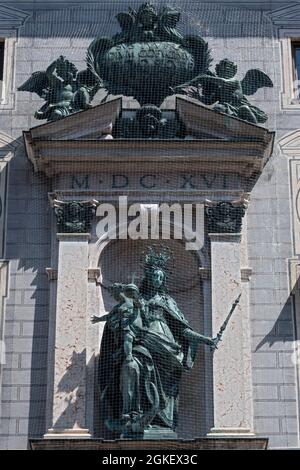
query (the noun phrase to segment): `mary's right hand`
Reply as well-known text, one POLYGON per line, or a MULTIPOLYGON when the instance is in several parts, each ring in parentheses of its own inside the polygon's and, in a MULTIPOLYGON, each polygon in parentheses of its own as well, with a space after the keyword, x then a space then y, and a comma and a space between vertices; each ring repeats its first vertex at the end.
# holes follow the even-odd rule
POLYGON ((100 321, 99 319, 100 318, 95 315, 92 315, 91 317, 91 321, 93 324, 96 323, 100 321))

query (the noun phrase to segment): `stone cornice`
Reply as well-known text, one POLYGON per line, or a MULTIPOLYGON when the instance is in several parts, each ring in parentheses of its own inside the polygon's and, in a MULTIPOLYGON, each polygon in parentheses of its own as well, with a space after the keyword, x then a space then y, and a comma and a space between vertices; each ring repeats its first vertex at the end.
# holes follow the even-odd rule
POLYGON ((148 169, 158 169, 158 165, 163 165, 164 169, 168 167, 173 170, 179 170, 194 169, 208 171, 213 168, 219 171, 232 172, 250 178, 261 172, 271 152, 270 146, 266 147, 260 142, 247 141, 231 142, 216 140, 167 141, 113 140, 86 140, 58 141, 39 139, 31 143, 30 131, 24 133, 28 157, 32 162, 36 171, 41 171, 50 177, 56 174, 69 173, 71 167, 73 172, 88 171, 102 171, 104 163, 106 170, 120 170, 130 164, 139 164, 142 160, 148 169))
POLYGON ((253 186, 272 152, 275 134, 262 127, 227 116, 225 120, 223 115, 203 105, 181 98, 176 99, 176 110, 187 129, 188 137, 184 139, 106 139, 102 137, 113 125, 121 109, 121 99, 116 99, 85 111, 74 114, 60 120, 41 125, 24 132, 24 137, 27 155, 33 164, 35 171, 40 171, 51 177, 58 174, 66 174, 79 172, 92 173, 104 171, 124 171, 131 166, 139 168, 142 163, 144 171, 172 171, 209 172, 212 168, 217 172, 238 174, 243 178, 247 188, 253 186))

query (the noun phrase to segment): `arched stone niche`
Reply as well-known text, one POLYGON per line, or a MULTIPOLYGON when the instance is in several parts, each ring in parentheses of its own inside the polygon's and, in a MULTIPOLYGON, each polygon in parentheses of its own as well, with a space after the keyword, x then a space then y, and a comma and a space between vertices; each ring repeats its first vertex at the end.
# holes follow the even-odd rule
MULTIPOLYGON (((167 285, 169 294, 175 299, 179 307, 192 327, 197 331, 204 332, 204 314, 203 283, 199 274, 200 259, 197 253, 185 250, 183 242, 176 240, 164 240, 163 245, 169 247, 173 255, 173 260, 169 261, 167 285)), ((99 297, 100 315, 109 312, 116 303, 105 287, 114 282, 131 282, 133 273, 135 277, 135 282, 139 285, 143 276, 143 253, 147 252, 150 240, 113 240, 105 246, 99 257, 99 266, 101 274, 101 284, 99 288, 99 297)), ((182 378, 179 397, 179 419, 177 431, 179 438, 194 438, 206 434, 207 409, 205 383, 206 379, 205 370, 205 356, 204 347, 200 346, 198 352, 196 361, 192 371, 185 373, 182 378)), ((95 427, 98 434, 104 431, 101 421, 101 416, 95 416, 95 427)), ((104 326, 99 326, 98 349, 100 345, 104 326)), ((95 366, 97 367, 97 360, 95 366)))

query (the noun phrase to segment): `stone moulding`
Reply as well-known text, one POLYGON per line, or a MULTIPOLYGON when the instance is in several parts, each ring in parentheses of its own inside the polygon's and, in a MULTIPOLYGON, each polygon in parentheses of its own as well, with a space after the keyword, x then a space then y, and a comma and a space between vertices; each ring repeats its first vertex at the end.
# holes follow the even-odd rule
POLYGON ((238 119, 225 116, 189 99, 177 98, 176 110, 183 121, 189 133, 189 139, 159 139, 155 140, 133 139, 101 139, 103 129, 107 129, 109 123, 114 123, 121 110, 121 99, 117 99, 82 112, 69 116, 62 120, 41 125, 24 132, 24 137, 27 155, 33 164, 34 170, 43 172, 50 177, 56 174, 66 174, 71 172, 88 172, 103 171, 104 163, 106 171, 114 169, 120 171, 127 168, 129 164, 139 166, 142 160, 145 170, 159 170, 159 165, 163 166, 164 172, 168 168, 174 171, 186 170, 191 171, 208 171, 212 168, 221 172, 234 172, 247 179, 250 186, 253 185, 273 151, 274 133, 256 125, 247 123, 238 119))
POLYGON ((178 452, 184 449, 187 450, 267 450, 268 442, 268 438, 238 437, 215 438, 210 437, 191 440, 155 440, 157 441, 145 440, 137 441, 124 439, 124 440, 107 441, 100 439, 90 439, 86 440, 82 439, 56 439, 54 442, 50 439, 30 439, 30 448, 33 450, 49 450, 53 449, 66 450, 100 450, 104 451, 111 450, 175 450, 178 452))

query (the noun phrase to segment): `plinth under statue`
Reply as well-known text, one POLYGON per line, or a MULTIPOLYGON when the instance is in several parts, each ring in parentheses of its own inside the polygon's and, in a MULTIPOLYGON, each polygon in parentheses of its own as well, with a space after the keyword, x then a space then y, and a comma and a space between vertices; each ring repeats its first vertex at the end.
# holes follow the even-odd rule
POLYGON ((211 338, 193 331, 174 299, 167 293, 166 278, 166 264, 169 257, 165 249, 158 253, 151 247, 145 259, 144 276, 140 288, 135 284, 113 284, 110 289, 118 304, 107 314, 100 317, 93 316, 91 322, 106 321, 101 346, 99 366, 99 383, 103 408, 106 412, 105 423, 108 429, 122 437, 133 438, 174 438, 176 430, 179 398, 179 387, 182 374, 193 367, 199 343, 207 344, 213 351, 216 347, 220 337, 211 338))

